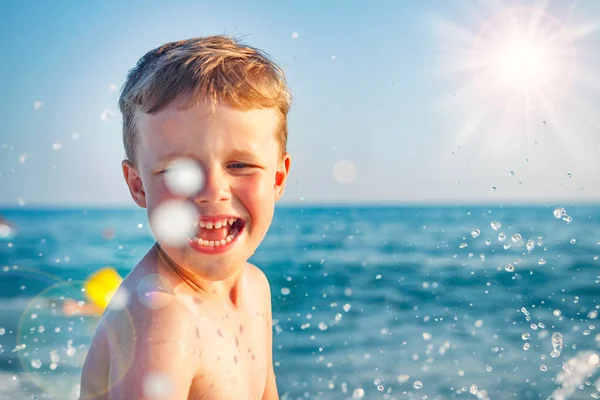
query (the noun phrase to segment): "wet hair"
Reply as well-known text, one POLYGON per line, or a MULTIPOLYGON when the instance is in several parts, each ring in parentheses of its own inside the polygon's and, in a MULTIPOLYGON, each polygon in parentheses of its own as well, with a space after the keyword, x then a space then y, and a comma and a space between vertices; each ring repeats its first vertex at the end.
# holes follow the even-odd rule
POLYGON ((135 149, 139 139, 136 124, 136 112, 157 113, 176 102, 183 107, 189 107, 200 101, 209 101, 213 110, 217 104, 225 104, 241 110, 272 108, 278 111, 280 119, 277 135, 282 157, 286 152, 288 130, 287 125, 287 115, 291 105, 292 96, 287 85, 284 73, 264 51, 242 44, 238 39, 227 36, 209 36, 168 43, 146 53, 129 72, 119 98, 119 107, 123 117, 123 141, 127 159, 136 164, 135 149))

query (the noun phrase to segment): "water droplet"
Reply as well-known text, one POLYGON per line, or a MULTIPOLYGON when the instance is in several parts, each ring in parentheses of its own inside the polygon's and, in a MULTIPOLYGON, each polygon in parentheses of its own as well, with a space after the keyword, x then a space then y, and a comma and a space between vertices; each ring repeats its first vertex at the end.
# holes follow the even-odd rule
POLYGON ((556 333, 553 333, 551 338, 553 350, 558 353, 559 356, 563 346, 563 341, 562 334, 558 332, 554 332, 556 333))
POLYGON ((116 115, 116 113, 110 109, 105 109, 101 111, 100 118, 101 120, 106 122, 112 120, 116 115))
POLYGON ((529 344, 531 343, 527 342, 523 344, 523 350, 527 351, 529 350, 531 345, 529 344))
POLYGON ((518 233, 516 233, 512 235, 512 242, 514 243, 519 242, 522 238, 522 236, 518 233))
POLYGON ((153 400, 161 400, 169 398, 172 394, 174 388, 172 379, 167 375, 163 373, 159 372, 152 372, 145 376, 143 383, 143 390, 144 394, 148 399, 153 400))
POLYGON ((559 317, 561 315, 561 311, 557 309, 556 308, 553 312, 553 315, 557 317, 559 317))
POLYGON ((204 185, 204 174, 202 170, 194 160, 186 158, 183 158, 172 161, 168 166, 165 175, 165 183, 170 191, 176 195, 189 197, 195 195, 201 191, 204 185))
POLYGON ((485 245, 490 245, 491 243, 491 239, 487 238, 489 239, 486 239, 485 243, 487 244, 485 245))
POLYGON ((350 183, 356 178, 357 172, 356 165, 355 167, 354 163, 348 160, 340 160, 334 165, 333 170, 333 176, 339 183, 346 184, 350 183))
POLYGON ((177 200, 166 200, 156 207, 150 216, 150 223, 152 230, 158 241, 171 246, 180 247, 184 247, 188 245, 190 240, 195 237, 196 231, 195 223, 198 221, 199 216, 194 205, 190 203, 177 200))
POLYGON ((512 171, 509 171, 509 176, 514 176, 514 171, 510 170, 512 171))
POLYGON ((542 125, 546 125, 546 121, 544 119, 542 122, 542 125))
POLYGON ((42 362, 39 360, 36 359, 31 361, 31 365, 34 369, 38 369, 42 366, 42 362))
POLYGON ((566 217, 566 210, 562 207, 558 207, 553 212, 556 219, 562 219, 565 215, 566 217))
POLYGON ((319 322, 318 324, 318 328, 322 331, 324 331, 328 329, 328 326, 323 322, 319 322))
POLYGON ((500 222, 496 221, 492 221, 490 224, 491 228, 497 231, 498 230, 501 228, 502 224, 500 222))
POLYGON ((472 384, 469 389, 470 393, 474 395, 476 395, 478 392, 478 386, 476 384, 472 384))
POLYGON ((291 38, 293 39, 297 39, 299 36, 298 32, 294 32, 291 34, 291 38))
POLYGON ((479 229, 475 229, 471 232, 471 236, 474 238, 476 238, 480 235, 480 231, 479 229))
POLYGON ((521 337, 522 337, 522 340, 529 340, 531 336, 529 332, 524 332, 526 333, 523 333, 521 337))
POLYGON ((573 220, 571 216, 566 215, 566 216, 563 217, 563 221, 564 221, 568 224, 570 224, 572 221, 573 220))
POLYGON ((546 264, 546 260, 542 258, 538 261, 539 266, 540 265, 544 265, 546 264))
POLYGON ((52 146, 52 148, 56 151, 60 150, 63 146, 62 143, 53 143, 52 146))
POLYGON ((459 245, 459 249, 460 247, 461 249, 466 247, 469 245, 466 243, 462 243, 459 245))
POLYGON ((496 191, 497 189, 494 185, 491 189, 492 191, 496 191))
POLYGON ((576 243, 576 239, 575 238, 571 238, 573 239, 570 239, 570 244, 575 244, 576 243))
POLYGON ((506 234, 502 232, 500 233, 499 233, 498 237, 498 241, 503 242, 506 240, 506 234))
POLYGON ((530 239, 530 240, 527 241, 526 248, 528 251, 532 251, 534 249, 535 243, 534 241, 530 239))
POLYGON ((514 270, 515 270, 513 265, 509 263, 505 266, 505 270, 508 272, 514 272, 514 270))
POLYGON ((353 391, 353 394, 352 398, 355 399, 359 399, 364 397, 365 393, 363 389, 362 388, 358 388, 353 391))
POLYGON ((541 364, 540 367, 540 371, 545 372, 547 371, 547 366, 545 364, 541 364))
POLYGON ((33 104, 33 106, 34 110, 38 110, 42 108, 43 104, 43 102, 39 101, 35 101, 33 104))
POLYGON ((289 295, 291 292, 289 288, 281 288, 281 294, 284 295, 289 295))
POLYGON ((566 176, 567 178, 571 178, 572 176, 572 174, 571 173, 567 173, 566 176))
POLYGON ((423 386, 422 382, 420 381, 415 381, 413 385, 414 388, 418 390, 422 388, 423 386))

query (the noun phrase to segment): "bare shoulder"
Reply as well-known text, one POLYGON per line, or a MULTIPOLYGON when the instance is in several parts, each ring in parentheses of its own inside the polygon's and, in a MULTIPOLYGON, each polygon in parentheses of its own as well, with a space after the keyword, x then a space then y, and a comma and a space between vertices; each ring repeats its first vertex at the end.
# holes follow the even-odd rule
MULTIPOLYGON (((130 399, 145 398, 144 393, 157 385, 169 390, 168 398, 174 400, 187 399, 189 390, 197 368, 198 334, 191 311, 175 294, 164 290, 150 282, 145 288, 142 283, 132 288, 131 282, 124 282, 124 286, 130 294, 126 307, 108 309, 102 319, 97 331, 97 349, 92 343, 82 377, 82 393, 86 381, 103 381, 104 390, 108 399, 130 399), (106 376, 99 376, 93 365, 95 359, 102 357, 101 350, 107 359, 106 376)), ((95 387, 94 392, 99 392, 95 387)))
POLYGON ((260 293, 264 293, 264 294, 268 295, 269 302, 270 304, 270 284, 267 277, 263 271, 259 268, 253 264, 247 263, 246 266, 246 271, 248 275, 249 282, 256 288, 260 289, 260 293))

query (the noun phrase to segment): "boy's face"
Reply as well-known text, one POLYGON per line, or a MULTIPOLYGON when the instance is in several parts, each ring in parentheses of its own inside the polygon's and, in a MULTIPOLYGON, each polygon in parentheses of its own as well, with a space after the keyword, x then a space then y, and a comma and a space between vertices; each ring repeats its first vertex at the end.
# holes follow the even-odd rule
POLYGON ((276 136, 279 121, 277 112, 272 109, 260 109, 243 111, 224 105, 218 105, 213 113, 208 103, 201 102, 187 109, 172 106, 153 115, 142 113, 137 115, 136 123, 139 139, 136 151, 137 167, 124 161, 123 171, 133 198, 139 206, 147 208, 149 217, 162 202, 175 199, 187 200, 194 205, 200 216, 199 221, 190 221, 199 225, 196 235, 186 246, 176 247, 159 242, 166 253, 179 265, 207 280, 221 280, 229 276, 248 260, 264 237, 272 220, 275 203, 283 193, 290 164, 289 156, 280 157, 280 148, 276 136), (195 160, 203 173, 204 182, 200 191, 196 194, 186 198, 173 193, 165 180, 167 170, 172 162, 183 158, 195 160), (229 225, 225 228, 216 229, 218 220, 229 220, 229 225), (196 238, 207 239, 199 244, 196 238), (213 230, 209 229, 208 223, 213 224, 213 230))

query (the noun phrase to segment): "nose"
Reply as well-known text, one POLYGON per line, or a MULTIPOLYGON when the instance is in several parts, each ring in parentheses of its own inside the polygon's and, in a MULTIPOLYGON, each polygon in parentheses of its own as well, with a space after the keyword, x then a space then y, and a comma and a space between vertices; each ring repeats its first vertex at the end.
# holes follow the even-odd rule
POLYGON ((218 166, 203 166, 202 170, 204 174, 204 181, 202 186, 195 198, 196 202, 201 203, 216 203, 229 200, 231 196, 229 181, 229 178, 223 169, 218 166))

